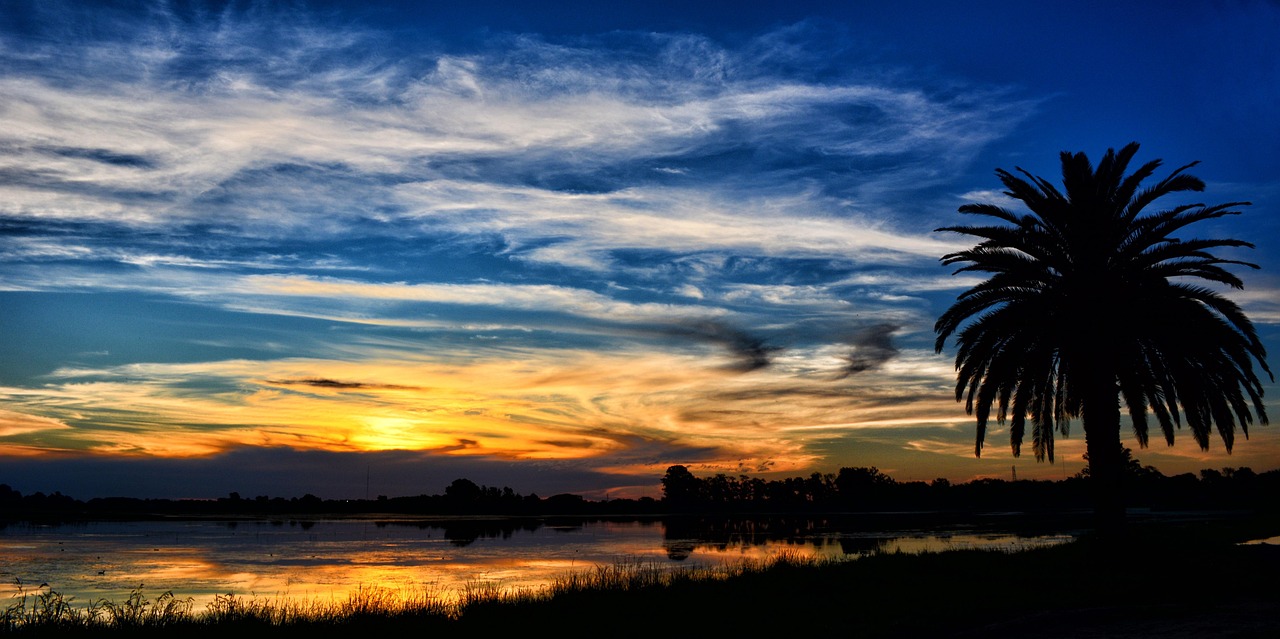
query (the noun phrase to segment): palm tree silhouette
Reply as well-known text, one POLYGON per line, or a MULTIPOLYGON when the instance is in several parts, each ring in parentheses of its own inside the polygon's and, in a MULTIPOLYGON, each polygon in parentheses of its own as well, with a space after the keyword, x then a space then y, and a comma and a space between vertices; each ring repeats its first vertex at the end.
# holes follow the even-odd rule
POLYGON ((1182 204, 1150 214, 1144 211, 1159 198, 1173 193, 1204 190, 1204 182, 1184 172, 1196 163, 1179 168, 1151 187, 1140 186, 1162 163, 1158 159, 1124 175, 1139 146, 1133 142, 1117 152, 1110 148, 1095 169, 1083 153, 1061 153, 1063 191, 1019 168, 1022 177, 997 169, 1008 196, 1020 201, 1031 213, 1019 214, 989 203, 960 206, 959 212, 996 219, 1004 224, 940 228, 981 239, 974 247, 941 257, 945 265, 963 265, 956 272, 989 273, 988 279, 962 293, 936 323, 936 351, 941 353, 948 337, 956 334, 957 397, 977 419, 976 453, 980 455, 992 409, 999 424, 1009 419, 1012 450, 1018 456, 1029 420, 1036 459, 1053 461, 1055 429, 1066 436, 1070 418, 1082 418, 1099 533, 1116 532, 1123 523, 1120 423, 1122 398, 1140 446, 1148 445, 1148 417, 1153 414, 1169 446, 1184 420, 1200 448, 1207 451, 1214 426, 1230 453, 1237 425, 1246 437, 1255 412, 1260 423, 1267 424, 1262 386, 1252 364, 1255 360, 1270 377, 1264 350, 1251 322, 1237 305, 1204 285, 1212 282, 1241 290, 1243 282, 1224 267, 1230 265, 1258 268, 1255 264, 1217 257, 1210 250, 1254 246, 1236 239, 1182 239, 1174 236, 1190 224, 1236 214, 1245 201, 1216 205, 1182 204))

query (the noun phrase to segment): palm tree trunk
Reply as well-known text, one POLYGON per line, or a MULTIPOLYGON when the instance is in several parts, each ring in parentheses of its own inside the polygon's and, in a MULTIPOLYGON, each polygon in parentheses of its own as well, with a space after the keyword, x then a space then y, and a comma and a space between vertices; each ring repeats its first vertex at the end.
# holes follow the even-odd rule
POLYGON ((1120 410, 1118 394, 1113 375, 1094 375, 1085 396, 1082 409, 1095 518, 1095 530, 1102 539, 1113 539, 1119 536, 1124 528, 1125 518, 1122 459, 1120 441, 1120 410))

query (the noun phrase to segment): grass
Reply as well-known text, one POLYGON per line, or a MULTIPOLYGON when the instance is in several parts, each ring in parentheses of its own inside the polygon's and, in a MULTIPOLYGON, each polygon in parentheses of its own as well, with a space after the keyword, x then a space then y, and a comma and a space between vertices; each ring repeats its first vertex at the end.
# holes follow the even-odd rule
POLYGON ((369 625, 408 624, 418 621, 442 623, 457 617, 458 606, 448 604, 428 591, 409 593, 376 587, 361 587, 341 601, 315 600, 311 601, 219 595, 201 611, 194 610, 193 600, 177 598, 172 592, 163 592, 153 600, 147 599, 141 587, 134 589, 122 604, 98 599, 79 607, 56 591, 44 588, 28 592, 20 585, 9 606, 0 612, 0 636, 26 637, 67 636, 205 636, 224 635, 229 631, 265 629, 290 631, 313 636, 328 629, 352 628, 369 625))
POLYGON ((242 631, 269 630, 273 637, 325 637, 380 632, 455 637, 554 632, 641 636, 663 633, 767 634, 828 633, 859 637, 947 636, 1073 636, 1083 623, 1112 636, 1126 623, 1136 624, 1135 637, 1165 622, 1200 628, 1213 635, 1231 627, 1234 636, 1280 636, 1280 586, 1273 577, 1280 568, 1280 548, 1235 546, 1243 531, 1201 526, 1135 528, 1123 544, 1102 546, 1087 539, 1059 546, 1011 552, 964 550, 918 555, 877 553, 854 561, 813 560, 794 555, 715 566, 670 569, 642 562, 622 562, 564 575, 545 588, 509 591, 477 583, 452 602, 427 591, 407 592, 371 587, 360 588, 344 601, 294 601, 221 596, 202 610, 168 592, 149 600, 138 589, 122 604, 98 601, 78 607, 50 589, 19 593, 0 618, 0 636, 224 637, 242 631))
POLYGON ((181 631, 184 636, 192 631, 265 628, 312 632, 366 625, 458 625, 482 617, 506 618, 510 613, 544 605, 562 606, 564 601, 606 593, 619 594, 668 590, 687 584, 702 584, 769 572, 790 564, 814 566, 832 563, 785 555, 766 561, 745 561, 714 566, 665 567, 661 564, 625 560, 563 575, 544 588, 509 590, 488 581, 468 585, 456 598, 447 598, 426 588, 411 592, 363 585, 342 601, 246 597, 230 594, 217 596, 201 611, 194 610, 193 600, 165 592, 150 600, 140 585, 121 603, 98 599, 77 607, 72 599, 46 587, 28 591, 20 582, 9 606, 0 613, 0 635, 21 636, 96 634, 181 631))

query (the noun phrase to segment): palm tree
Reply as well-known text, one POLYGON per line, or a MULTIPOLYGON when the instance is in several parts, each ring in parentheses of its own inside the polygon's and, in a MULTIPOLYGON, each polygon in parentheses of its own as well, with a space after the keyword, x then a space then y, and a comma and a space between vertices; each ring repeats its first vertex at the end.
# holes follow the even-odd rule
POLYGON ((1121 420, 1122 399, 1140 447, 1148 445, 1148 421, 1153 414, 1169 446, 1184 420, 1200 448, 1207 451, 1214 427, 1230 453, 1237 425, 1245 436, 1254 417, 1266 424, 1262 385, 1252 366, 1255 360, 1270 378, 1263 347, 1250 320, 1235 303, 1204 285, 1210 283, 1241 289, 1244 283, 1224 266, 1258 266, 1216 256, 1210 250, 1254 246, 1242 240, 1176 238, 1190 224, 1239 213, 1233 208, 1250 203, 1182 204, 1157 212, 1145 211, 1154 201, 1172 193, 1203 190, 1204 182, 1184 172, 1196 163, 1179 168, 1153 186, 1141 187, 1162 163, 1158 159, 1124 175, 1139 146, 1133 142, 1118 152, 1110 148, 1095 169, 1083 153, 1061 153, 1063 191, 1018 167, 1019 176, 997 169, 1007 195, 1021 202, 1031 212, 1022 215, 992 204, 968 204, 958 212, 992 218, 1001 224, 938 228, 981 239, 974 247, 941 257, 943 264, 961 266, 958 271, 990 274, 986 280, 962 293, 936 323, 936 352, 941 352, 948 337, 956 334, 957 397, 977 419, 976 453, 980 455, 992 410, 998 423, 1009 421, 1013 453, 1018 456, 1029 421, 1036 460, 1053 459, 1055 431, 1067 436, 1070 418, 1082 418, 1099 531, 1114 532, 1123 522, 1121 420))

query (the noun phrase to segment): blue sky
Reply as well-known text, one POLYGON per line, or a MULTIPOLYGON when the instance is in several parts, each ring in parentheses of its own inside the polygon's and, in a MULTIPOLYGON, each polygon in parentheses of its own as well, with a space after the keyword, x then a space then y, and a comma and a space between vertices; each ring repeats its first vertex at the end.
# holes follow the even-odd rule
MULTIPOLYGON (((953 360, 932 352, 933 320, 973 279, 953 275, 937 261, 964 241, 938 232, 966 202, 1003 200, 993 170, 1018 166, 1056 180, 1059 151, 1102 152, 1139 140, 1139 162, 1163 157, 1169 170, 1198 159, 1207 202, 1252 201, 1242 214, 1195 230, 1256 242, 1244 291, 1231 294, 1252 317, 1272 353, 1277 351, 1280 98, 1280 4, 1259 2, 1115 3, 894 3, 743 2, 725 3, 8 3, 0 21, 0 448, 4 481, 23 491, 187 497, 311 492, 331 498, 386 494, 437 492, 456 476, 538 493, 652 494, 665 467, 685 463, 697 472, 788 476, 872 464, 902 480, 1007 476, 1059 478, 1082 467, 1083 433, 1059 444, 1059 464, 1012 457, 998 429, 974 459, 972 422, 952 399, 953 360)), ((1280 443, 1273 427, 1259 427, 1227 457, 1219 446, 1203 454, 1189 437, 1137 453, 1169 473, 1225 465, 1276 468, 1280 443)))

